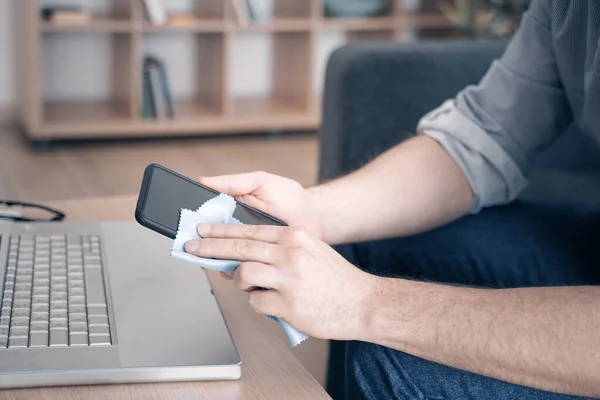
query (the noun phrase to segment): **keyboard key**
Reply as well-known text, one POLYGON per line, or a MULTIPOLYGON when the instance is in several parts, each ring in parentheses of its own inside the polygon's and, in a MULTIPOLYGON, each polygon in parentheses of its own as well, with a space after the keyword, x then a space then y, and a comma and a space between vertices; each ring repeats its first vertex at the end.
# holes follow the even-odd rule
POLYGON ((86 292, 88 303, 88 305, 106 305, 106 301, 105 296, 102 270, 97 268, 86 268, 86 273, 85 271, 86 279, 85 283, 86 287, 86 292))
POLYGON ((3 317, 8 317, 10 318, 12 310, 12 308, 10 307, 2 307, 0 314, 3 317))
POLYGON ((85 306, 86 304, 86 300, 84 296, 70 296, 69 299, 69 304, 72 305, 81 305, 85 306))
POLYGON ((18 348, 27 347, 28 343, 28 338, 26 337, 12 338, 12 336, 9 340, 8 347, 11 348, 18 348))
POLYGON ((48 347, 48 332, 44 332, 38 331, 36 332, 32 332, 30 338, 30 344, 29 342, 30 347, 48 347))
POLYGON ((67 284, 65 283, 55 283, 57 284, 53 284, 51 288, 51 293, 66 293, 67 291, 67 284))
POLYGON ((49 312, 49 305, 47 304, 36 304, 32 306, 32 313, 37 312, 49 312))
POLYGON ((24 309, 20 308, 22 309, 13 309, 12 312, 11 316, 12 318, 29 317, 30 315, 30 310, 28 309, 24 309))
POLYGON ((14 301, 29 300, 31 297, 31 293, 33 293, 29 290, 21 290, 14 293, 14 301))
POLYGON ((69 322, 72 323, 88 323, 88 318, 86 314, 69 314, 69 322))
MULTIPOLYGON (((86 290, 80 287, 70 287, 68 290, 69 297, 70 296, 82 296, 86 295, 86 290)), ((89 299, 89 291, 88 293, 88 301, 89 299)))
POLYGON ((50 332, 50 347, 67 346, 68 344, 68 331, 65 327, 61 329, 51 329, 50 332))
POLYGON ((50 310, 51 312, 56 311, 62 311, 66 312, 67 310, 67 305, 68 305, 67 301, 52 301, 50 304, 50 310))
POLYGON ((4 289, 6 290, 10 290, 14 291, 14 282, 5 282, 5 286, 4 289))
POLYGON ((50 297, 47 295, 34 295, 32 299, 32 304, 47 304, 49 301, 50 297))
POLYGON ((29 299, 18 299, 20 300, 15 300, 13 303, 13 308, 17 309, 18 308, 29 309, 31 305, 31 300, 29 299))
POLYGON ((24 283, 30 283, 32 280, 32 275, 28 275, 30 276, 17 276, 15 280, 16 285, 17 284, 24 283))
POLYGON ((12 305, 12 298, 4 298, 6 299, 2 300, 2 307, 6 307, 10 308, 12 305))
POLYGON ((50 275, 50 272, 48 271, 35 271, 34 279, 49 279, 50 275))
POLYGON ((0 348, 6 348, 8 344, 8 337, 6 336, 0 336, 0 348))
POLYGON ((67 305, 68 305, 67 301, 63 300, 56 300, 50 302, 50 309, 51 313, 53 311, 63 310, 66 311, 67 309, 67 305))
POLYGON ((66 310, 57 310, 55 311, 51 311, 50 315, 50 319, 52 320, 57 319, 67 319, 68 314, 66 310))
POLYGON ((9 334, 9 329, 8 325, 3 325, 1 326, 0 327, 0 336, 8 336, 9 334))
POLYGON ((49 327, 49 325, 47 321, 37 321, 33 322, 33 320, 30 325, 30 330, 31 332, 38 331, 48 331, 49 327))
POLYGON ((19 317, 17 318, 13 318, 11 321, 11 327, 28 327, 29 325, 29 317, 19 317))
POLYGON ((29 266, 19 265, 18 271, 17 269, 16 272, 16 277, 28 276, 32 276, 33 274, 33 270, 32 266, 34 265, 31 262, 29 266))
POLYGON ((57 292, 52 294, 50 297, 50 301, 52 302, 57 301, 67 301, 67 293, 61 292, 57 292))
POLYGON ((108 335, 109 333, 109 327, 106 325, 90 325, 89 328, 89 333, 90 335, 99 334, 104 334, 108 335))
POLYGON ((34 278, 33 282, 34 286, 50 286, 50 280, 47 278, 34 278))
POLYGON ((75 314, 84 313, 86 312, 86 307, 82 305, 69 305, 69 313, 75 314))
POLYGON ((50 329, 52 330, 58 328, 64 328, 64 329, 68 328, 68 323, 67 319, 52 319, 51 317, 50 324, 50 329))
POLYGON ((71 332, 70 335, 70 346, 87 346, 88 344, 88 337, 87 333, 77 333, 71 332))
POLYGON ((10 316, 4 316, 0 317, 0 326, 9 326, 10 324, 10 316))
MULTIPOLYGON (((88 333, 88 327, 87 323, 83 322, 74 322, 69 324, 69 331, 71 332, 84 333, 88 333)), ((107 331, 103 331, 91 332, 91 326, 90 329, 90 333, 110 333, 107 331)))
POLYGON ((87 308, 87 312, 89 316, 95 315, 106 316, 108 315, 106 306, 88 306, 87 308))
POLYGON ((69 281, 69 283, 70 285, 72 281, 80 281, 83 283, 84 276, 83 272, 77 272, 69 271, 68 275, 69 281))
POLYGON ((18 326, 14 327, 10 327, 10 338, 17 337, 25 337, 27 338, 29 334, 29 327, 27 326, 18 326))
POLYGON ((21 291, 31 291, 32 287, 32 284, 30 283, 16 283, 14 287, 14 291, 16 292, 21 291))
POLYGON ((47 286, 41 286, 37 287, 34 287, 33 290, 33 294, 34 296, 41 295, 49 295, 50 291, 50 288, 47 286))
POLYGON ((89 335, 89 341, 90 345, 94 346, 99 345, 109 345, 111 344, 110 335, 101 334, 99 335, 89 335))
POLYGON ((88 323, 91 325, 108 325, 108 317, 106 316, 90 316, 88 319, 88 323))
POLYGON ((36 312, 31 314, 31 322, 48 321, 49 317, 49 313, 47 312, 36 312))

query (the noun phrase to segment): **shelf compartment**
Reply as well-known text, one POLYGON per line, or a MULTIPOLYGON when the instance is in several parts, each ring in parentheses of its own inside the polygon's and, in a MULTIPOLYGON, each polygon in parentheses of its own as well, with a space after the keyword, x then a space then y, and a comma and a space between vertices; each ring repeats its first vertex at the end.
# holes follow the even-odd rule
POLYGON ((313 86, 313 81, 314 77, 313 70, 314 59, 315 37, 314 33, 277 33, 273 35, 273 46, 272 69, 273 73, 272 88, 272 97, 282 104, 293 104, 300 105, 302 110, 308 111, 312 108, 313 86))
MULTIPOLYGON (((221 0, 192 0, 173 2, 169 0, 162 1, 169 15, 186 14, 196 17, 201 22, 207 22, 210 26, 214 23, 223 22, 226 20, 225 14, 226 4, 229 0, 225 1, 221 0)), ((152 26, 143 0, 133 0, 138 2, 138 9, 143 23, 152 26)), ((171 26, 168 28, 180 28, 171 26)))
POLYGON ((42 43, 42 81, 41 114, 40 123, 61 121, 71 122, 96 120, 101 122, 103 118, 122 121, 133 116, 136 108, 137 82, 130 80, 136 65, 135 51, 136 41, 133 35, 116 33, 107 36, 102 33, 86 33, 86 35, 44 36, 42 43), (88 45, 88 43, 96 45, 102 43, 106 50, 112 54, 103 64, 91 60, 86 64, 82 64, 78 55, 73 53, 71 57, 63 56, 66 49, 74 45, 88 45), (85 76, 91 76, 82 83, 78 80, 85 76), (59 54, 49 58, 47 52, 59 54), (103 94, 96 93, 97 88, 102 88, 103 94), (98 96, 102 100, 95 100, 98 96))
MULTIPOLYGON (((227 88, 225 60, 228 54, 227 48, 228 44, 227 35, 223 33, 208 33, 204 32, 191 35, 182 35, 179 47, 168 46, 167 39, 161 36, 149 35, 144 36, 140 58, 150 55, 156 57, 164 63, 170 84, 171 97, 174 101, 175 119, 186 118, 195 110, 214 110, 210 114, 223 114, 227 112, 227 88), (186 61, 173 61, 183 59, 186 61)), ((143 74, 143 65, 139 72, 140 80, 143 74)), ((140 110, 136 119, 143 119, 140 110)), ((141 88, 139 94, 140 100, 144 96, 141 88)))

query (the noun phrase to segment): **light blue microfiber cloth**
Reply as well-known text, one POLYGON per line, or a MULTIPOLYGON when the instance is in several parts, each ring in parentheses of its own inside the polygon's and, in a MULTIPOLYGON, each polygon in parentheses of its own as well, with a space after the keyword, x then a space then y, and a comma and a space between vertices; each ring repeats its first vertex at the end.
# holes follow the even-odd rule
MULTIPOLYGON (((171 258, 197 265, 203 268, 224 272, 233 273, 241 265, 242 261, 226 260, 221 260, 202 258, 189 254, 185 250, 185 244, 191 240, 200 240, 201 238, 197 231, 198 224, 234 224, 238 225, 242 222, 232 217, 236 207, 236 201, 231 197, 221 193, 220 195, 206 202, 196 212, 184 208, 181 212, 177 234, 171 250, 171 258)), ((268 317, 280 323, 284 330, 289 342, 293 348, 308 338, 308 335, 295 329, 285 321, 275 317, 269 316, 268 317)))

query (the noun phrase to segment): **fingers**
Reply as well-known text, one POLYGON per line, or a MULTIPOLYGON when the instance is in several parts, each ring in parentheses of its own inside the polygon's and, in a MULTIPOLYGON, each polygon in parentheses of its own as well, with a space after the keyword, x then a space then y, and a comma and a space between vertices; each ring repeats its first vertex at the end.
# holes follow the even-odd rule
POLYGON ((277 226, 240 225, 217 224, 213 225, 208 225, 202 224, 198 226, 198 234, 203 238, 237 239, 245 239, 271 243, 279 243, 282 235, 284 232, 284 228, 277 226))
POLYGON ((185 248, 187 253, 200 257, 228 260, 253 261, 269 264, 275 264, 278 260, 282 260, 284 250, 282 247, 269 243, 244 239, 219 239, 208 238, 200 240, 187 242, 185 248))
POLYGON ((254 262, 247 262, 240 265, 234 274, 234 278, 236 286, 239 290, 249 292, 259 289, 279 289, 281 286, 281 277, 276 268, 270 265, 254 262))
POLYGON ((262 172, 251 172, 253 173, 248 173, 232 175, 225 175, 213 177, 200 177, 198 180, 200 183, 220 192, 233 196, 237 196, 249 194, 253 192, 265 183, 269 176, 269 174, 262 172))
POLYGON ((255 290, 250 293, 249 303, 256 313, 269 315, 277 317, 282 317, 282 314, 285 309, 283 299, 277 291, 271 290, 255 290))

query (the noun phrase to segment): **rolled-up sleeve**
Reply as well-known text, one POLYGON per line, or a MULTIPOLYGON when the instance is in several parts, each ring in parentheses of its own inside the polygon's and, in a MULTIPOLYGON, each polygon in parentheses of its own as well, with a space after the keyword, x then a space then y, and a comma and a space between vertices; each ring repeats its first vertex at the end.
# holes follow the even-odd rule
POLYGON ((494 62, 480 83, 466 88, 454 99, 446 101, 442 106, 423 117, 418 126, 418 132, 431 137, 440 143, 452 157, 468 180, 474 195, 473 212, 478 212, 482 207, 507 203, 515 199, 527 185, 526 173, 529 158, 563 132, 572 120, 569 104, 562 87, 554 52, 550 12, 551 0, 534 0, 530 10, 524 16, 523 23, 500 60, 494 62))

